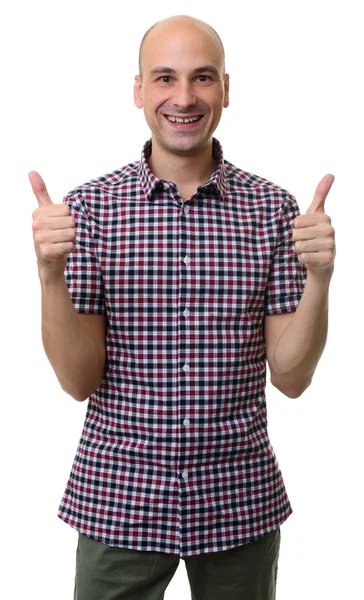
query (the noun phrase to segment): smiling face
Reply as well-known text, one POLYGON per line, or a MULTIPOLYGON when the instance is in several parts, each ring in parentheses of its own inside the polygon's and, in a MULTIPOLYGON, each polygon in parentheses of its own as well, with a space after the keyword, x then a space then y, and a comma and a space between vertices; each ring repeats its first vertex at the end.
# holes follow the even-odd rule
POLYGON ((134 96, 136 107, 144 109, 145 117, 152 133, 153 153, 159 149, 180 155, 196 155, 212 141, 212 136, 220 120, 223 107, 228 107, 229 76, 224 74, 224 60, 222 48, 217 37, 201 24, 181 18, 158 23, 148 34, 143 45, 142 58, 143 75, 137 75, 135 79, 134 96))

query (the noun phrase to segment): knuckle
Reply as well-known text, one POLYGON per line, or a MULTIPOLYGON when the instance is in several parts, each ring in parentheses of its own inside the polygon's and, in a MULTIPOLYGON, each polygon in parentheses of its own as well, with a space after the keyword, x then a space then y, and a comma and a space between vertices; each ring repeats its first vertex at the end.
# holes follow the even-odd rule
POLYGON ((41 257, 45 260, 50 260, 53 258, 52 255, 51 248, 50 244, 46 243, 42 245, 42 246, 40 249, 40 253, 41 257))
POLYGON ((70 207, 64 204, 53 204, 52 207, 54 214, 54 216, 59 216, 63 217, 66 216, 66 217, 70 215, 70 207))
POLYGON ((334 238, 335 236, 335 231, 331 224, 325 222, 317 226, 317 231, 322 235, 329 238, 334 238))
POLYGON ((39 207, 34 210, 32 214, 33 220, 35 222, 43 222, 47 215, 45 213, 44 207, 39 207))
POLYGON ((50 241, 49 238, 49 234, 47 230, 39 229, 36 233, 35 237, 38 244, 45 244, 49 245, 50 241))
POLYGON ((42 231, 38 228, 33 228, 34 236, 34 241, 38 244, 42 243, 42 231))

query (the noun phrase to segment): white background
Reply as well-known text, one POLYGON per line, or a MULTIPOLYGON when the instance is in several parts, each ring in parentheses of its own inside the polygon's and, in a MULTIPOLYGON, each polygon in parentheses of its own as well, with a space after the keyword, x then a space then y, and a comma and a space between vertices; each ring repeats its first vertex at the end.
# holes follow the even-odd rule
MULTIPOLYGON (((31 213, 37 205, 26 176, 33 168, 43 175, 54 203, 75 186, 139 158, 142 146, 149 135, 142 113, 133 106, 132 87, 137 68, 139 42, 146 29, 157 20, 182 12, 205 20, 217 29, 225 44, 227 69, 231 77, 231 102, 215 135, 222 142, 226 159, 289 189, 297 198, 303 212, 310 204, 316 185, 324 174, 332 172, 337 177, 326 204, 336 230, 338 251, 330 298, 330 331, 327 346, 310 389, 299 399, 289 400, 268 384, 267 392, 270 435, 295 512, 283 526, 277 600, 330 600, 362 597, 363 534, 362 451, 363 388, 362 251, 363 195, 363 33, 358 1, 282 1, 220 2, 185 0, 182 6, 157 0, 153 2, 89 1, 14 1, 0 10, 1 71, 1 269, 2 358, 1 363, 1 472, 2 570, 0 594, 5 599, 72 600, 77 533, 58 519, 56 513, 69 474, 84 419, 86 403, 78 403, 62 391, 45 356, 40 337, 40 292, 31 232, 31 213)), ((191 598, 183 560, 166 592, 166 600, 191 598)))

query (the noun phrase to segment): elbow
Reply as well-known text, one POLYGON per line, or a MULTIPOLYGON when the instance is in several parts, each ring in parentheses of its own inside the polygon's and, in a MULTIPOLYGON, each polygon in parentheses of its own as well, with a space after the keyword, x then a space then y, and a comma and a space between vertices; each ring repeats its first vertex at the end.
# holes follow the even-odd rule
POLYGON ((296 399, 300 397, 302 395, 306 388, 302 389, 294 388, 288 388, 290 389, 286 389, 280 390, 285 396, 291 399, 296 399))
POLYGON ((72 394, 73 399, 77 401, 78 402, 83 402, 89 398, 89 395, 79 394, 72 394))
POLYGON ((63 391, 73 398, 75 400, 78 402, 83 402, 88 399, 91 394, 86 393, 86 391, 84 391, 76 389, 71 389, 66 385, 61 385, 63 391))
POLYGON ((89 398, 101 385, 102 381, 100 381, 98 385, 91 388, 90 387, 86 388, 71 388, 66 385, 61 385, 62 389, 75 400, 78 402, 83 402, 89 398))
POLYGON ((291 399, 296 399, 300 397, 310 385, 312 380, 311 378, 300 381, 299 380, 287 382, 288 381, 282 381, 278 379, 272 378, 271 382, 273 386, 286 396, 291 399))

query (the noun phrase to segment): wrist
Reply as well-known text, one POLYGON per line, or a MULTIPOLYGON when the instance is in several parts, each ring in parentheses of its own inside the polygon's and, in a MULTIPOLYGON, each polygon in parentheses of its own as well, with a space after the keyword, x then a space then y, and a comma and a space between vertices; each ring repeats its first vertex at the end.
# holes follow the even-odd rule
POLYGON ((329 285, 334 271, 334 264, 329 265, 331 266, 311 270, 307 267, 307 279, 317 283, 321 285, 329 285))
POLYGON ((38 261, 38 275, 42 286, 45 285, 55 285, 60 283, 65 282, 64 275, 64 269, 55 268, 42 265, 38 261))

